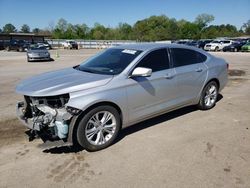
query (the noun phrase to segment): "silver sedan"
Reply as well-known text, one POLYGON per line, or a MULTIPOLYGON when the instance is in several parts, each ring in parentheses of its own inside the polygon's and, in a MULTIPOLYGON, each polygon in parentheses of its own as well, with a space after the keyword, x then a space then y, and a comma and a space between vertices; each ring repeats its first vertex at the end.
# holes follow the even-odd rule
POLYGON ((29 62, 33 61, 46 60, 48 61, 51 60, 49 51, 44 47, 41 47, 37 45, 31 45, 29 49, 27 51, 27 61, 29 62))
POLYGON ((223 59, 217 58, 199 49, 187 46, 175 44, 162 44, 151 43, 147 44, 139 44, 120 46, 108 49, 81 64, 74 67, 47 73, 25 80, 17 86, 16 91, 24 96, 24 102, 17 102, 17 113, 19 118, 30 130, 31 139, 38 135, 44 139, 55 140, 61 139, 70 144, 74 144, 79 145, 89 151, 96 151, 108 147, 113 143, 121 129, 155 116, 187 106, 191 105, 195 105, 202 110, 208 110, 215 106, 219 92, 224 88, 227 82, 227 73, 228 65, 223 59))

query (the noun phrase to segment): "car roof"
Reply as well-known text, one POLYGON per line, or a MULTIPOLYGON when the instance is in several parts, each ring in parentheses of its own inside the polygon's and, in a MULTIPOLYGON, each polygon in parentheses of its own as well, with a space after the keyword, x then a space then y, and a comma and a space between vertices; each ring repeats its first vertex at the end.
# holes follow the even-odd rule
POLYGON ((114 47, 114 48, 121 49, 130 49, 144 51, 148 51, 159 48, 183 48, 190 49, 198 51, 200 51, 200 50, 194 47, 181 44, 176 44, 170 43, 172 44, 168 43, 170 44, 164 43, 166 44, 161 43, 157 43, 151 42, 153 43, 142 43, 130 44, 122 45, 114 47))

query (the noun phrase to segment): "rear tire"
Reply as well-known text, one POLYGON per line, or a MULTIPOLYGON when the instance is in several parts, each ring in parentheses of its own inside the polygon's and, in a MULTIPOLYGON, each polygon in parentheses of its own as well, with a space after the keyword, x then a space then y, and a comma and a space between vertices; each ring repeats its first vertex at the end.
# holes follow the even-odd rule
POLYGON ((74 135, 77 139, 78 144, 88 151, 97 151, 105 148, 109 146, 113 143, 117 136, 119 132, 121 125, 121 121, 120 116, 118 112, 114 107, 110 106, 99 106, 95 108, 94 108, 84 115, 77 126, 76 132, 74 135))
POLYGON ((197 106, 201 110, 208 110, 214 107, 216 103, 218 96, 218 85, 215 81, 211 81, 205 86, 201 94, 200 100, 197 106))

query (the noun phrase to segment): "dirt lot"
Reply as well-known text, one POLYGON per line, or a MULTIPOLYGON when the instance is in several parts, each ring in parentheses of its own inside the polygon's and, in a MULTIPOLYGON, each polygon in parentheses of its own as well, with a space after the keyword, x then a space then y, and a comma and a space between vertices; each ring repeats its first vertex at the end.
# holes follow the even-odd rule
POLYGON ((56 57, 56 51, 50 51, 55 61, 38 63, 27 63, 25 53, 0 51, 0 163, 0 187, 112 187, 187 187, 194 188, 198 187, 225 188, 237 187, 250 188, 250 74, 250 53, 214 53, 214 55, 225 58, 230 64, 230 80, 215 108, 209 111, 199 111, 192 107, 181 109, 141 123, 123 130, 117 142, 112 146, 102 151, 91 153, 84 151, 75 151, 67 147, 54 147, 42 144, 40 140, 29 143, 24 133, 25 129, 15 118, 15 102, 23 98, 14 92, 15 85, 22 79, 43 72, 76 65, 89 56, 96 53, 96 50, 59 50, 59 58, 56 57))

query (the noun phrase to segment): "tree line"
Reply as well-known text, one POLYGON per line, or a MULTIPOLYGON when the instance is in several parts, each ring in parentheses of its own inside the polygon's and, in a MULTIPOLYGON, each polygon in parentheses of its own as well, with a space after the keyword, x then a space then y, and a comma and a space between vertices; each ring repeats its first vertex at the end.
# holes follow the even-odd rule
POLYGON ((213 25, 209 25, 214 19, 214 15, 204 14, 199 14, 193 22, 188 21, 183 19, 179 20, 173 19, 175 18, 170 18, 165 15, 155 16, 151 16, 145 19, 137 21, 133 26, 127 23, 119 23, 117 27, 106 27, 103 25, 96 22, 92 28, 85 24, 76 24, 74 25, 68 22, 64 18, 59 19, 56 25, 51 24, 47 29, 34 28, 32 31, 27 24, 22 25, 20 30, 18 31, 15 26, 10 23, 6 24, 0 31, 0 32, 5 33, 13 33, 17 32, 42 34, 51 35, 55 39, 82 39, 105 40, 126 40, 149 41, 171 40, 182 39, 200 39, 205 38, 228 37, 235 37, 245 35, 250 35, 250 20, 243 24, 239 30, 233 25, 229 24, 213 25))

